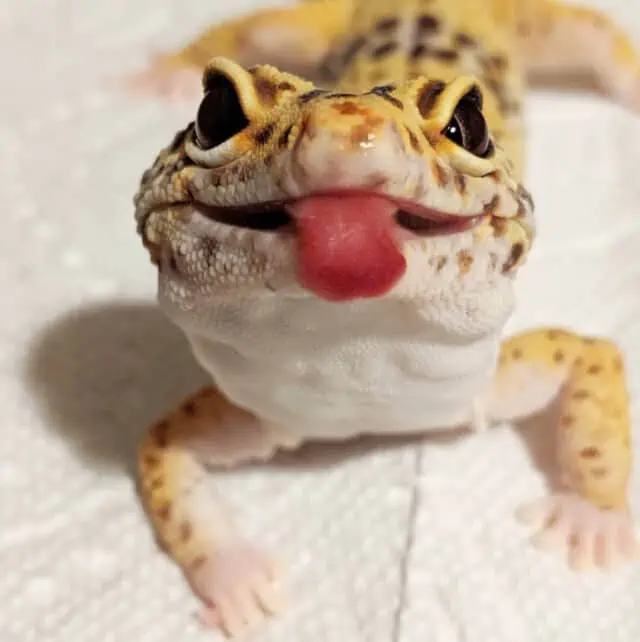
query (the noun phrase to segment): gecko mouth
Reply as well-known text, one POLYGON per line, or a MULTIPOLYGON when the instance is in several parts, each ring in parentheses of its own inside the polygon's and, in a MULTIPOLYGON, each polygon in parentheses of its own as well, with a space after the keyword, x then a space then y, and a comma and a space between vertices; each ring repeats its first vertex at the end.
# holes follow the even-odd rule
MULTIPOLYGON (((303 202, 305 198, 295 201, 275 201, 257 205, 216 207, 199 203, 195 206, 202 215, 221 224, 252 230, 277 232, 295 228, 295 219, 290 213, 296 202, 303 202)), ((429 208, 398 203, 392 216, 394 223, 409 236, 425 237, 460 233, 472 228, 482 219, 483 215, 459 216, 443 213, 429 208)))

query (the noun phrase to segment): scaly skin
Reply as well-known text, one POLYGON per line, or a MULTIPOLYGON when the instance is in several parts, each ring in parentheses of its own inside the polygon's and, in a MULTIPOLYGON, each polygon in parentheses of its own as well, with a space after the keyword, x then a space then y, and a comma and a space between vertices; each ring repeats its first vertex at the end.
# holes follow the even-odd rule
POLYGON ((159 538, 205 604, 203 621, 236 636, 280 607, 272 559, 245 541, 222 503, 203 483, 205 468, 267 458, 279 448, 294 448, 307 439, 344 439, 363 433, 414 432, 532 416, 559 399, 558 458, 563 484, 556 494, 520 508, 519 515, 536 526, 536 542, 566 554, 573 567, 604 566, 636 557, 638 550, 626 497, 631 463, 630 422, 623 359, 612 342, 554 328, 535 329, 500 344, 500 333, 513 308, 513 281, 534 240, 533 202, 523 184, 522 103, 527 71, 560 71, 558 59, 573 69, 591 69, 611 98, 637 109, 640 105, 640 63, 628 39, 604 17, 587 10, 541 0, 310 0, 292 8, 264 11, 206 31, 181 51, 160 57, 149 70, 133 78, 138 87, 168 96, 175 89, 193 91, 194 72, 202 76, 205 95, 196 119, 177 135, 144 175, 135 201, 138 230, 158 272, 161 307, 188 335, 196 358, 214 377, 217 388, 202 391, 152 428, 140 451, 141 491, 159 538), (453 117, 487 122, 492 143, 481 149, 452 135, 453 117), (322 86, 265 64, 247 68, 253 62, 275 63, 322 76, 322 86), (393 268, 358 252, 358 242, 379 251, 395 256, 393 268), (329 235, 304 212, 323 203, 329 235), (359 203, 371 203, 371 230, 363 235, 359 203), (359 240, 352 246, 343 225, 359 240))

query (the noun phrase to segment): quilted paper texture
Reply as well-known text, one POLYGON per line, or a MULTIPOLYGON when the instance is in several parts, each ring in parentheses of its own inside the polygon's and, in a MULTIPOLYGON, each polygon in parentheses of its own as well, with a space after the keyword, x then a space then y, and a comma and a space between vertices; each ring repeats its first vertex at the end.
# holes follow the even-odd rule
MULTIPOLYGON (((143 65, 150 53, 179 43, 210 21, 232 13, 226 4, 196 0, 113 0, 103 3, 80 0, 6 0, 0 4, 0 78, 0 199, 2 203, 0 353, 0 605, 1 642, 198 642, 218 638, 200 630, 191 617, 196 605, 175 567, 157 549, 136 495, 132 473, 135 444, 147 424, 206 379, 190 357, 185 340, 154 307, 155 276, 135 234, 131 199, 141 171, 178 126, 192 116, 192 107, 129 100, 111 89, 108 81, 143 65)), ((614 574, 577 577, 527 545, 527 532, 512 519, 515 505, 544 491, 544 481, 525 444, 545 444, 536 433, 525 439, 506 425, 484 434, 457 442, 431 439, 415 444, 315 448, 263 467, 224 475, 219 484, 238 509, 249 533, 266 533, 266 545, 284 559, 290 570, 292 607, 259 638, 267 642, 414 642, 630 642, 640 638, 640 566, 614 574)), ((527 105, 530 134, 529 184, 538 202, 540 242, 518 285, 520 307, 509 330, 551 322, 615 336, 627 353, 633 398, 640 399, 640 226, 639 209, 640 119, 595 97, 544 92, 532 95, 527 105)), ((592 0, 628 26, 640 44, 640 11, 626 0, 592 0)), ((268 3, 237 0, 234 14, 268 3)), ((633 480, 634 509, 640 509, 640 484, 633 480)), ((634 403, 635 426, 640 426, 639 405, 634 403)))

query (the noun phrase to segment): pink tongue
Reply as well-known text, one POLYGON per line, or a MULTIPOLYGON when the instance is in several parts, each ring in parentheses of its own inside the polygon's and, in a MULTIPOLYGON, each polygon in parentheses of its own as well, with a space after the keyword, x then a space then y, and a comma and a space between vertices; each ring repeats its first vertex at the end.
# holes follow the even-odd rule
POLYGON ((398 207, 383 197, 369 195, 309 196, 287 207, 295 222, 298 238, 298 263, 299 277, 303 286, 325 299, 337 301, 382 295, 390 289, 404 273, 406 263, 395 242, 393 217, 398 207))

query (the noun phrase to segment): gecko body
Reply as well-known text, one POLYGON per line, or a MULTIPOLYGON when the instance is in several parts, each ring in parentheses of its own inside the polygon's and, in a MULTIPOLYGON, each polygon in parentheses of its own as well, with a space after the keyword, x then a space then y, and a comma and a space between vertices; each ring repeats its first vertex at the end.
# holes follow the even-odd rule
POLYGON ((611 98, 632 108, 640 108, 640 64, 628 39, 601 14, 544 0, 307 0, 291 7, 262 11, 207 30, 180 51, 162 56, 134 83, 158 93, 198 92, 201 101, 193 120, 178 133, 143 176, 135 201, 138 230, 157 270, 160 307, 188 336, 194 355, 215 381, 151 427, 139 453, 142 495, 159 538, 204 603, 204 621, 236 636, 280 607, 271 558, 245 540, 223 501, 203 485, 207 469, 271 456, 309 440, 341 440, 364 434, 414 433, 525 418, 559 400, 561 411, 555 430, 563 487, 519 511, 536 529, 536 541, 565 554, 573 566, 604 566, 635 558, 638 551, 626 495, 631 464, 629 406, 622 355, 614 343, 557 328, 541 328, 502 341, 502 331, 514 308, 514 281, 535 240, 534 201, 524 184, 522 104, 527 75, 534 71, 590 70, 611 98))

